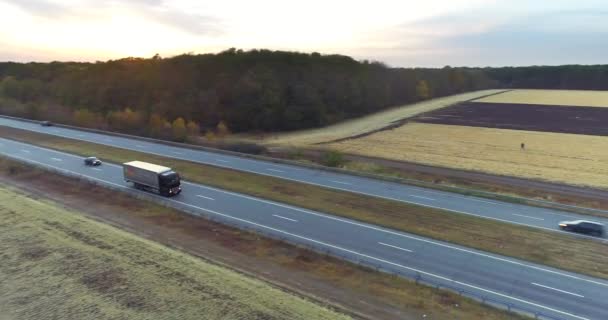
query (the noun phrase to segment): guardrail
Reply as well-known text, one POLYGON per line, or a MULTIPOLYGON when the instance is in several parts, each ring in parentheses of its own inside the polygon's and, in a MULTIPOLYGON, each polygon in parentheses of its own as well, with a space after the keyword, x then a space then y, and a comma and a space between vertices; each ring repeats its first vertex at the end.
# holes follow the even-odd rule
POLYGON ((528 308, 496 299, 491 296, 469 290, 465 290, 455 285, 450 285, 454 280, 440 282, 422 274, 420 272, 391 269, 386 268, 382 264, 359 258, 354 254, 348 254, 341 250, 333 248, 312 242, 303 243, 263 227, 244 222, 223 217, 201 208, 194 209, 174 200, 157 195, 131 188, 126 185, 117 185, 64 169, 50 166, 19 157, 6 155, 6 157, 31 165, 45 171, 56 173, 103 187, 125 192, 135 198, 154 202, 186 213, 197 217, 201 217, 217 223, 226 225, 257 234, 314 252, 347 261, 366 268, 412 280, 416 284, 450 291, 464 297, 472 299, 486 305, 537 319, 552 320, 565 320, 567 319, 553 316, 528 308))
MULTIPOLYGON (((269 162, 309 168, 315 170, 325 171, 385 181, 431 189, 460 194, 467 196, 479 197, 507 202, 524 204, 535 206, 555 209, 579 213, 594 213, 608 216, 608 210, 577 206, 544 200, 507 195, 498 194, 486 191, 470 189, 452 186, 438 185, 430 182, 405 178, 401 178, 343 169, 324 166, 312 163, 307 163, 284 159, 274 158, 196 145, 176 142, 120 133, 115 132, 61 124, 54 124, 54 126, 64 128, 138 140, 190 149, 194 149, 209 152, 269 162)), ((0 117, 14 120, 40 124, 43 121, 40 121, 4 115, 0 115, 0 117)))

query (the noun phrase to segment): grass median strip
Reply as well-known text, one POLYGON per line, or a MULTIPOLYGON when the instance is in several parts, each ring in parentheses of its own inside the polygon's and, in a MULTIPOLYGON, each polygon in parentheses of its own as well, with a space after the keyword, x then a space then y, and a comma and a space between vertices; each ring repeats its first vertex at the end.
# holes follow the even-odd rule
POLYGON ((608 246, 600 242, 542 230, 534 228, 509 224, 481 218, 387 200, 264 176, 137 152, 75 140, 51 136, 12 128, 0 127, 0 136, 42 146, 83 155, 96 155, 105 160, 120 163, 136 159, 170 166, 179 171, 188 180, 280 202, 333 214, 371 223, 419 235, 551 266, 603 278, 608 278, 608 246))
MULTIPOLYGON (((17 225, 1 224, 9 221, 0 212, 0 232, 10 228, 12 241, 0 241, 10 251, 28 252, 19 261, 38 265, 37 269, 57 267, 41 257, 49 252, 38 249, 62 242, 54 251, 71 251, 73 244, 78 244, 79 251, 94 253, 87 262, 103 261, 109 264, 108 257, 114 257, 120 262, 130 261, 136 264, 134 270, 130 270, 129 284, 136 284, 134 291, 122 286, 118 302, 125 296, 139 297, 146 308, 137 314, 156 319, 206 319, 203 314, 192 317, 177 312, 167 318, 164 310, 156 311, 151 306, 162 307, 158 302, 156 283, 139 284, 140 271, 149 272, 153 279, 158 274, 152 266, 162 265, 161 277, 168 277, 166 288, 173 289, 173 279, 181 279, 182 262, 179 255, 157 261, 154 253, 159 246, 146 241, 137 241, 135 236, 124 236, 113 228, 91 222, 88 217, 127 230, 131 233, 205 259, 249 275, 270 281, 289 292, 296 291, 324 304, 328 301, 353 314, 372 319, 462 319, 513 320, 525 317, 494 309, 447 291, 434 289, 408 280, 357 266, 331 257, 189 215, 148 201, 141 200, 78 180, 43 171, 0 157, 0 180, 5 185, 16 184, 28 198, 19 195, 11 196, 11 210, 27 223, 17 225), (28 210, 24 214, 13 208, 22 208, 21 202, 32 203, 43 210, 28 210), (50 227, 45 226, 44 232, 36 232, 39 223, 53 222, 50 227), (33 225, 33 228, 23 229, 23 224, 33 225), (42 240, 30 245, 29 239, 42 240), (27 239, 28 241, 16 243, 16 239, 27 239), (86 233, 86 238, 74 237, 86 233), (143 293, 137 290, 151 287, 143 293), (134 240, 128 243, 120 239, 134 240), (145 244, 134 246, 129 243, 145 244)), ((52 312, 74 302, 67 298, 82 292, 81 287, 62 288, 65 294, 56 306, 52 299, 31 299, 19 305, 19 311, 35 318, 39 311, 50 307, 52 312)), ((12 277, 37 283, 35 285, 18 288, 25 283, 0 282, 0 290, 5 283, 12 289, 0 292, 0 309, 7 311, 13 308, 13 304, 3 305, 3 299, 20 289, 20 298, 45 289, 50 280, 37 273, 38 278, 12 277)), ((302 312, 294 317, 283 313, 281 319, 318 319, 313 310, 332 315, 329 310, 293 298, 298 305, 293 309, 302 312)), ((175 294, 188 294, 187 299, 171 305, 176 310, 198 310, 190 302, 197 297, 196 293, 182 289, 175 294)), ((262 314, 251 313, 239 319, 275 319, 266 312, 262 314)), ((93 309, 97 297, 76 307, 93 309)), ((115 318, 127 318, 129 308, 121 308, 115 318)), ((6 189, 0 189, 0 200, 7 196, 6 189)), ((93 265, 90 270, 94 275, 101 266, 93 265)), ((238 319, 228 313, 223 319, 238 319)), ((249 302, 260 301, 253 294, 249 302)), ((196 270, 189 268, 188 275, 196 274, 196 270)), ((89 319, 79 313, 77 319, 89 319)), ((186 259, 196 266, 196 259, 186 259)), ((19 269, 22 276, 29 269, 19 269)), ((96 313, 94 319, 105 319, 96 313)), ((62 314, 62 319, 73 314, 62 314)), ((173 249, 163 248, 169 254, 173 249)), ((283 306, 285 311, 293 306, 283 306)), ((8 234, 0 233, 0 239, 8 234)), ((180 296, 168 298, 178 300, 180 296)), ((86 290, 82 297, 88 297, 86 290)), ((121 265, 113 262, 114 267, 121 265)))

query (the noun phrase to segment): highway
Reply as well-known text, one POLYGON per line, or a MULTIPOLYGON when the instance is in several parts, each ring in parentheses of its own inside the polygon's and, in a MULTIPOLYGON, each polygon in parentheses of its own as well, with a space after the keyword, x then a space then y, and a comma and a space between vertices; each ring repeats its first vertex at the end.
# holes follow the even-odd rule
MULTIPOLYGON (((592 220, 608 225, 608 218, 591 217, 562 211, 503 202, 401 184, 362 177, 258 160, 174 146, 128 138, 58 127, 43 127, 39 124, 0 117, 0 125, 90 142, 173 158, 258 174, 376 197, 445 210, 480 217, 559 232, 558 223, 565 220, 592 220)), ((103 160, 103 155, 96 155, 103 160)), ((603 241, 608 238, 606 234, 603 241)))
MULTIPOLYGON (((211 216, 229 224, 250 228, 293 242, 315 247, 353 261, 360 261, 380 267, 387 271, 411 277, 418 275, 425 279, 495 301, 546 315, 552 319, 608 319, 608 281, 576 274, 497 255, 490 254, 443 242, 424 238, 322 213, 286 205, 184 181, 182 194, 172 198, 162 198, 171 205, 204 216, 211 216)), ((121 165, 106 163, 99 167, 88 167, 84 165, 81 157, 0 138, 0 153, 18 160, 49 167, 71 174, 78 174, 97 182, 115 188, 139 192, 123 181, 121 165)))

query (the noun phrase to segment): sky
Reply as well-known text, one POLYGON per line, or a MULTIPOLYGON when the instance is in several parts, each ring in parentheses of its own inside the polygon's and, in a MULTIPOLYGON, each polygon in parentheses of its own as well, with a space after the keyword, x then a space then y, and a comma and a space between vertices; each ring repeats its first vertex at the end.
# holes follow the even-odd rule
POLYGON ((164 57, 187 53, 214 53, 233 47, 247 50, 256 48, 348 55, 360 60, 365 59, 383 62, 393 67, 504 66, 579 64, 608 64, 608 0, 376 0, 372 1, 314 0, 303 1, 273 0, 171 0, 0 0, 0 61, 102 61, 127 57, 151 57, 157 53, 164 57))

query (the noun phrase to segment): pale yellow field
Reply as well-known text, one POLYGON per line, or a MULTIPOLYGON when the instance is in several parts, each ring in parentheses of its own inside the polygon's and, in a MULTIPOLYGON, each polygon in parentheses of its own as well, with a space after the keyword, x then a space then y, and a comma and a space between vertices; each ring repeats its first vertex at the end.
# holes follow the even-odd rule
POLYGON ((299 146, 331 141, 358 135, 386 127, 397 121, 409 118, 417 115, 421 113, 443 108, 458 102, 472 100, 484 96, 501 92, 501 90, 483 90, 478 91, 434 99, 414 104, 396 107, 385 111, 376 113, 363 117, 343 122, 323 128, 299 131, 295 132, 275 135, 266 137, 261 141, 256 141, 267 144, 288 145, 299 146))
POLYGON ((608 107, 608 91, 571 90, 540 90, 518 89, 487 97, 475 100, 477 102, 500 103, 530 104, 553 105, 576 106, 603 107, 608 107))
POLYGON ((184 319, 202 320, 227 319, 267 319, 271 320, 294 319, 347 319, 347 317, 277 289, 265 283, 162 246, 84 217, 52 203, 29 198, 10 189, 0 187, 0 319, 77 319, 81 320, 128 319, 184 319))
POLYGON ((412 123, 392 130, 382 131, 362 138, 329 144, 328 147, 349 153, 456 168, 488 172, 496 174, 514 176, 604 188, 608 188, 608 137, 484 128, 429 124, 412 123), (526 150, 520 150, 521 142, 525 143, 526 150))

